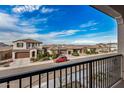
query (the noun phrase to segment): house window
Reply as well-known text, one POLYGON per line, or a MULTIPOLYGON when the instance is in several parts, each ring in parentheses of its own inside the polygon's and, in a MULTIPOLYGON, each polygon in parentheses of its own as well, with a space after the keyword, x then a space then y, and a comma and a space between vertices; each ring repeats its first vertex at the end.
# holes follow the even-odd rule
POLYGON ((29 48, 30 47, 30 43, 27 43, 27 48, 29 48))
POLYGON ((71 54, 71 51, 68 51, 68 54, 71 54))
POLYGON ((80 50, 80 53, 82 53, 82 50, 80 50))
POLYGON ((32 52, 32 57, 35 57, 35 51, 32 52))
POLYGON ((32 43, 32 47, 36 46, 34 45, 36 44, 32 43))
POLYGON ((23 47, 23 43, 17 43, 17 47, 23 47))

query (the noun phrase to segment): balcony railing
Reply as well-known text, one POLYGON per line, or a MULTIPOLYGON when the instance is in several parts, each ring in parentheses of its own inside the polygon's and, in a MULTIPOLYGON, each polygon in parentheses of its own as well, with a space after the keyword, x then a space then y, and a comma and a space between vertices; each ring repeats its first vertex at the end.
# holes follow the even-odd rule
POLYGON ((6 88, 17 87, 21 88, 24 87, 30 87, 30 88, 34 87, 45 88, 43 87, 50 88, 89 88, 105 88, 113 86, 113 85, 121 79, 121 69, 122 55, 118 54, 114 54, 116 55, 110 55, 106 57, 100 57, 92 59, 90 59, 86 61, 82 61, 76 60, 80 62, 72 62, 56 64, 57 65, 46 68, 43 68, 40 70, 28 72, 22 73, 19 72, 18 74, 10 76, 5 76, 0 78, 0 87, 8 87, 6 88))

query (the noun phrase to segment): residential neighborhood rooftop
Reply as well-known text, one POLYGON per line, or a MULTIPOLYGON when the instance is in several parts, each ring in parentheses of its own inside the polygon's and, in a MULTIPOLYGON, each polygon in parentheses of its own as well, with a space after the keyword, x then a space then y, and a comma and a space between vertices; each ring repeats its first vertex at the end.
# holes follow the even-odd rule
POLYGON ((19 39, 21 40, 12 41, 15 42, 22 41, 28 43, 44 43, 36 40, 30 39, 19 39))
POLYGON ((0 52, 12 50, 12 47, 8 46, 4 47, 0 47, 0 52))

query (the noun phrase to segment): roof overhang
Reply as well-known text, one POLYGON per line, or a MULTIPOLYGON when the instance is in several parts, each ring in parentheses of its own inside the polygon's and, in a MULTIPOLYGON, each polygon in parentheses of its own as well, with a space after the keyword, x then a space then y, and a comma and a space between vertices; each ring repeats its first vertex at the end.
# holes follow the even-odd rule
POLYGON ((92 7, 110 16, 116 19, 118 23, 119 24, 123 24, 123 17, 122 17, 124 14, 124 9, 123 11, 124 6, 122 6, 120 7, 115 5, 115 6, 101 5, 92 5, 92 7))

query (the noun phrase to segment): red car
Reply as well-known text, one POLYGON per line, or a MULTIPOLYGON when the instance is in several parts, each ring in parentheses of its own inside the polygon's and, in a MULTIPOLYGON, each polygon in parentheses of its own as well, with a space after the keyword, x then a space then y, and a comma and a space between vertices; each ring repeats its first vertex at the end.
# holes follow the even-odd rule
POLYGON ((56 63, 60 63, 63 62, 68 61, 67 57, 65 56, 61 56, 54 60, 56 63))

